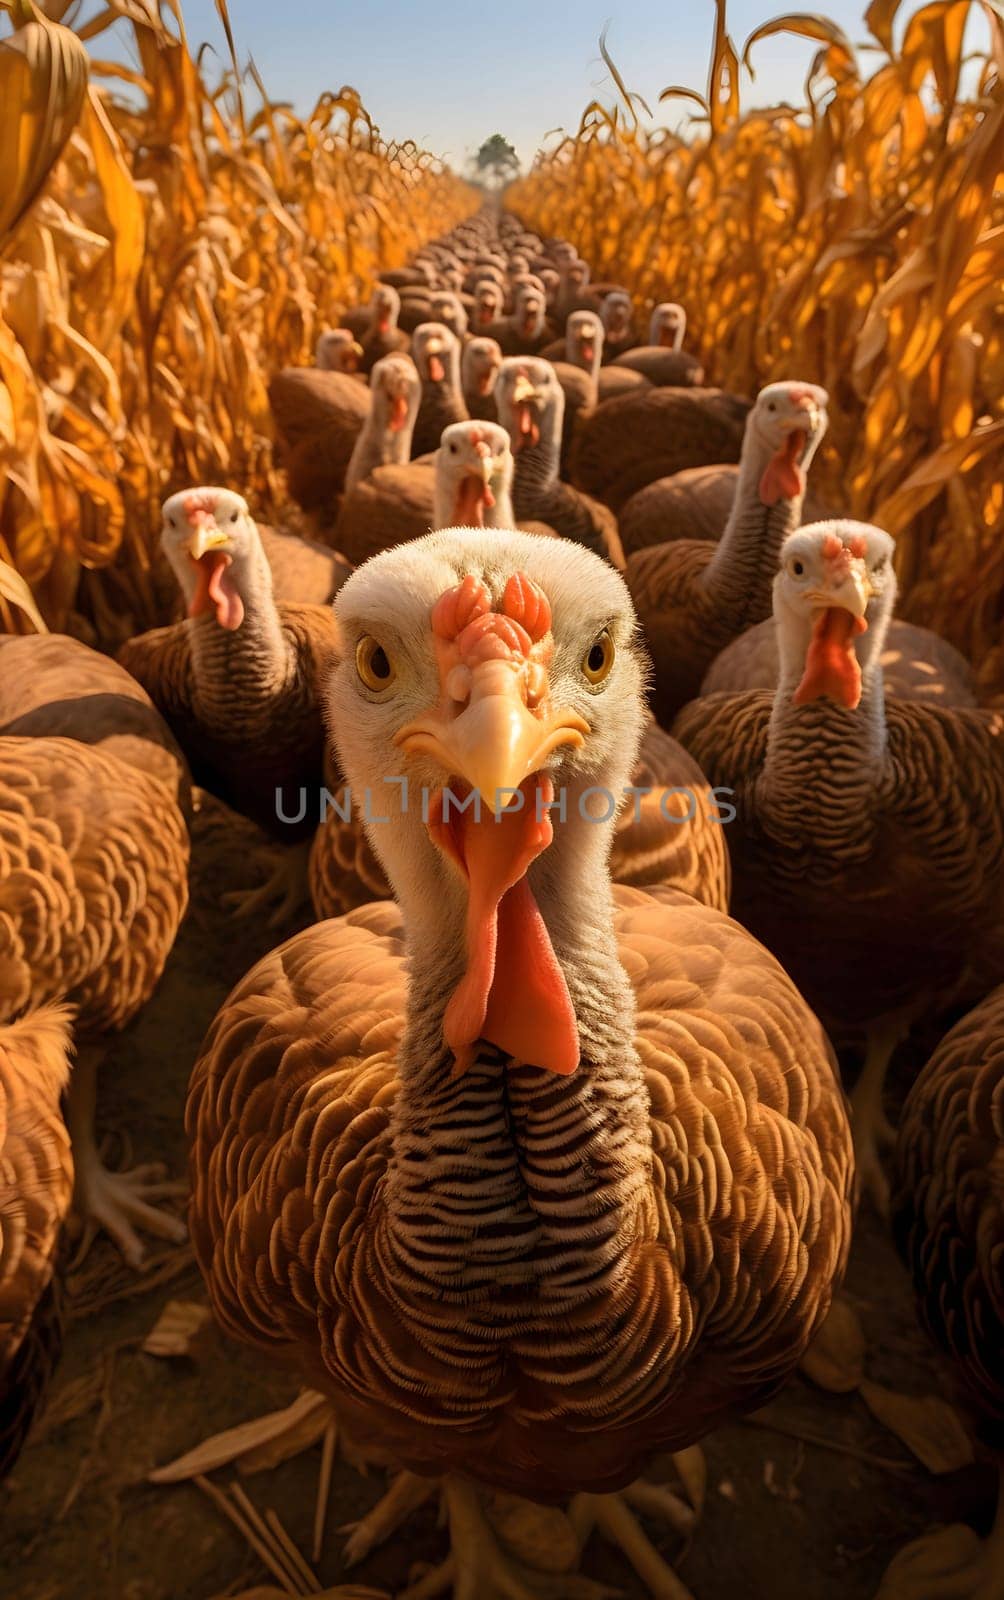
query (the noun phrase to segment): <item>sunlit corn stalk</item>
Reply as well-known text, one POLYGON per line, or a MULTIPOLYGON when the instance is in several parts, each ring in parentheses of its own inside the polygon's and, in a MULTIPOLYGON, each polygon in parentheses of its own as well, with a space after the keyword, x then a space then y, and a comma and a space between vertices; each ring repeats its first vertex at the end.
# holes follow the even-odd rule
POLYGON ((738 115, 738 57, 726 32, 724 0, 718 0, 708 92, 675 86, 662 96, 696 102, 699 112, 686 138, 624 114, 626 90, 618 81, 619 116, 592 102, 575 138, 567 138, 510 191, 509 202, 540 232, 573 238, 598 279, 623 281, 645 309, 659 298, 677 299, 688 307, 688 338, 715 384, 748 393, 770 380, 794 375, 822 382, 832 393, 831 426, 817 471, 821 494, 856 516, 875 519, 897 534, 904 614, 936 626, 968 651, 989 682, 1004 686, 1004 486, 1004 193, 1004 28, 994 7, 980 6, 990 30, 991 53, 977 64, 976 94, 960 99, 963 33, 972 5, 966 0, 937 0, 908 17, 898 48, 892 36, 899 0, 874 0, 865 17, 881 65, 866 78, 847 36, 822 16, 789 16, 755 30, 741 56, 755 64, 758 41, 783 28, 818 40, 802 110, 784 106, 738 115))
MULTIPOLYGON (((273 467, 267 380, 275 368, 310 359, 317 334, 363 296, 380 268, 400 264, 430 234, 444 230, 477 205, 476 193, 410 145, 388 150, 352 88, 325 95, 307 118, 271 102, 255 69, 242 78, 236 60, 220 84, 212 87, 192 56, 174 0, 109 0, 71 30, 57 20, 70 10, 61 0, 0 0, 11 27, 0 46, 0 405, 0 557, 24 576, 51 627, 71 626, 110 645, 133 628, 163 619, 171 594, 156 559, 157 506, 163 495, 187 482, 222 479, 241 489, 262 512, 275 514, 280 481, 273 467), (139 63, 137 72, 95 59, 98 36, 113 22, 133 31, 139 63)), ((31 626, 22 607, 0 590, 0 628, 31 626)))

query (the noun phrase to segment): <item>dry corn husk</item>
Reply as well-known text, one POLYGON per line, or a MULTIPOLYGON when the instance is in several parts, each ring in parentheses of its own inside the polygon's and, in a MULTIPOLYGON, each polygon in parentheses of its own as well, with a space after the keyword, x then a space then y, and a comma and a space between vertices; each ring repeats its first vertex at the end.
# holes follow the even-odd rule
POLYGON ((30 0, 16 0, 13 15, 19 25, 11 36, 0 41, 0 159, 3 184, 0 188, 0 244, 35 201, 75 127, 86 91, 88 76, 87 54, 76 34, 37 11, 30 0))
POLYGON ((729 37, 724 0, 717 2, 707 93, 674 85, 663 93, 673 119, 690 118, 678 132, 647 123, 619 78, 617 106, 588 105, 577 133, 546 154, 510 193, 511 203, 537 232, 572 238, 599 280, 617 279, 633 291, 643 313, 654 300, 677 299, 688 308, 688 343, 713 384, 746 394, 773 380, 797 376, 824 384, 831 393, 830 428, 813 473, 822 497, 848 514, 881 523, 897 537, 901 613, 945 633, 970 655, 989 690, 1004 687, 996 655, 1004 596, 1004 195, 1000 182, 1004 144, 1004 21, 997 6, 944 2, 907 9, 896 0, 873 0, 865 16, 875 52, 863 57, 842 30, 820 14, 791 14, 763 23, 738 52, 729 37), (809 37, 819 44, 805 87, 805 102, 739 113, 736 61, 756 66, 780 31, 809 37), (979 10, 990 35, 989 54, 970 66, 969 98, 961 93, 964 23, 979 10))
MULTIPOLYGON (((51 627, 82 626, 109 647, 141 627, 165 619, 155 576, 158 504, 168 491, 194 481, 228 480, 248 495, 261 515, 281 512, 281 482, 273 464, 267 380, 282 365, 309 362, 320 330, 338 324, 345 306, 368 297, 376 271, 403 262, 429 234, 443 231, 478 206, 478 195, 417 146, 384 141, 351 86, 325 94, 305 117, 269 100, 256 68, 209 82, 214 57, 196 61, 183 34, 178 7, 155 0, 111 0, 72 30, 53 18, 77 18, 80 8, 49 0, 0 0, 0 79, 0 456, 0 557, 17 568, 51 627), (101 60, 102 34, 112 22, 133 34, 136 69, 101 60), (120 82, 130 85, 130 102, 115 97, 120 82)), ((0 630, 19 625, 0 599, 0 630)), ((233 61, 244 56, 238 31, 233 61)))

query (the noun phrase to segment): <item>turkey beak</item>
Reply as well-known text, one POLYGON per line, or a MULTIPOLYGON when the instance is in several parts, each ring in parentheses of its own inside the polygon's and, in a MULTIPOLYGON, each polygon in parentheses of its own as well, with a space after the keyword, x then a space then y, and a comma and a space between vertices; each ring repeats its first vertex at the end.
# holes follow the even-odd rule
POLYGON ((434 756, 447 773, 469 784, 494 813, 505 809, 525 779, 542 768, 552 753, 562 747, 580 748, 590 727, 578 713, 549 706, 546 673, 540 663, 490 659, 472 667, 448 672, 443 694, 449 709, 401 728, 395 741, 408 751, 434 756), (468 690, 466 702, 456 715, 456 693, 468 690), (456 672, 463 674, 463 683, 455 680, 456 672))
POLYGON ((865 618, 868 603, 874 593, 865 562, 859 558, 852 561, 847 571, 838 579, 825 581, 821 587, 810 592, 808 598, 813 606, 844 609, 857 619, 865 618))
POLYGON ((196 563, 210 550, 225 546, 228 542, 228 537, 217 525, 214 519, 207 517, 200 521, 191 536, 189 543, 189 554, 196 563))

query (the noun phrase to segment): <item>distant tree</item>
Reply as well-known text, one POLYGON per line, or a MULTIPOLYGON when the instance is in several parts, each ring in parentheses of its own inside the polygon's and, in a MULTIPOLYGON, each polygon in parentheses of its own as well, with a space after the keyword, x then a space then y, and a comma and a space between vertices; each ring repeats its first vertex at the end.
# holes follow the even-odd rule
POLYGON ((475 165, 479 173, 487 174, 493 181, 495 186, 501 187, 508 181, 518 175, 520 168, 519 158, 512 144, 499 133, 495 133, 482 144, 475 157, 475 165))

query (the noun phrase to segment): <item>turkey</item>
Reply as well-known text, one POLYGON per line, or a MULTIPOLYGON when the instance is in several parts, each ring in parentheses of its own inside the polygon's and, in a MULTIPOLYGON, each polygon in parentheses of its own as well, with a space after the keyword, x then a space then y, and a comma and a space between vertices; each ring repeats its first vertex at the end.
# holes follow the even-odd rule
POLYGON ((540 358, 510 358, 504 361, 495 386, 500 421, 509 433, 516 462, 513 501, 517 522, 522 526, 529 520, 545 522, 561 535, 607 556, 614 565, 624 566, 615 518, 603 507, 563 482, 559 476, 565 397, 553 365, 540 358))
MULTIPOLYGON (((666 1593, 682 1592, 620 1494, 657 1450, 680 1450, 726 1418, 761 1405, 782 1385, 825 1316, 849 1246, 852 1163, 846 1112, 826 1037, 782 969, 738 924, 674 891, 610 888, 605 797, 627 784, 643 727, 642 670, 629 595, 612 568, 573 544, 499 531, 447 530, 384 553, 352 576, 335 605, 346 647, 330 686, 329 716, 349 784, 383 794, 392 825, 370 824, 370 840, 399 898, 307 929, 258 964, 236 988, 212 1024, 192 1077, 188 1102, 195 1252, 223 1328, 280 1359, 292 1357, 333 1402, 341 1428, 398 1459, 408 1473, 442 1477, 458 1594, 523 1593, 486 1517, 479 1484, 550 1502, 574 1494, 576 1515, 599 1522, 666 1593)), ((429 1490, 406 1476, 389 1491, 398 1516, 429 1490)))
POLYGON ((675 713, 699 692, 705 672, 720 651, 752 624, 770 616, 777 557, 784 538, 799 525, 807 472, 827 426, 827 393, 814 385, 798 382, 773 383, 762 390, 747 420, 741 455, 739 479, 726 530, 717 546, 704 541, 678 541, 645 549, 628 558, 627 577, 654 663, 653 706, 658 720, 668 729, 675 713))
POLYGON ((422 384, 421 399, 412 438, 412 457, 418 457, 438 449, 443 429, 454 422, 468 420, 460 379, 460 343, 456 336, 441 324, 427 321, 418 327, 413 336, 412 353, 422 384))
POLYGON ((1004 1572, 1004 1372, 1000 1359, 1004 1344, 1004 1196, 999 1177, 1004 1164, 1004 987, 999 987, 949 1031, 913 1085, 903 1108, 897 1141, 892 1215, 896 1238, 911 1273, 921 1317, 928 1332, 955 1366, 964 1403, 998 1469, 997 1518, 985 1542, 971 1528, 957 1524, 933 1531, 899 1553, 886 1575, 876 1600, 951 1600, 957 1596, 994 1600, 1004 1572))
POLYGON ((434 529, 456 526, 510 528, 513 524, 511 494, 513 475, 513 460, 508 433, 499 424, 454 423, 444 430, 435 461, 434 529))
POLYGON ((885 696, 881 658, 896 593, 892 538, 871 525, 841 520, 802 527, 785 541, 773 589, 782 673, 776 690, 713 695, 686 706, 673 729, 713 784, 732 787, 738 816, 729 828, 734 914, 774 951, 838 1042, 865 1036, 865 1061, 852 1095, 859 1172, 881 1208, 887 1205, 888 1188, 878 1151, 893 1135, 881 1101, 888 1059, 911 1024, 1004 980, 1004 729, 998 715, 893 700, 885 696))
POLYGON ((408 355, 390 355, 375 364, 370 377, 371 401, 370 412, 356 441, 345 475, 346 494, 379 466, 405 463, 410 459, 412 440, 421 398, 421 386, 416 368, 408 355))
POLYGON ((60 1108, 60 1097, 69 1079, 72 1009, 52 1003, 17 1021, 0 1024, 0 1481, 15 1463, 59 1355, 61 1343, 60 1283, 63 1231, 73 1195, 73 1168, 69 1137, 60 1108))

